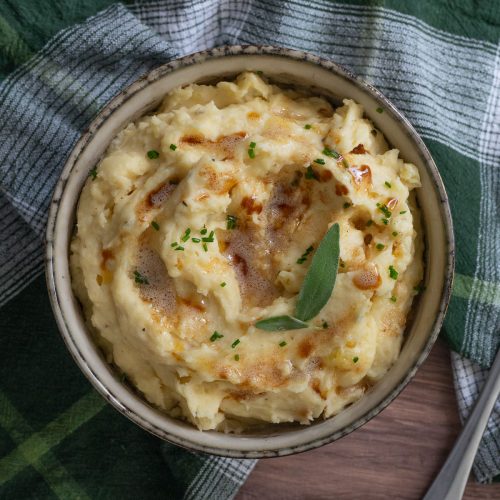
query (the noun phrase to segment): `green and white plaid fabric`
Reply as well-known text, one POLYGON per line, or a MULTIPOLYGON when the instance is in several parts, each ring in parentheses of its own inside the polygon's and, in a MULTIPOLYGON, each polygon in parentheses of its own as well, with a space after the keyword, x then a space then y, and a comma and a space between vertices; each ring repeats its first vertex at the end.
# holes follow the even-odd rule
MULTIPOLYGON (((76 139, 100 108, 119 90, 145 72, 173 57, 218 45, 244 43, 281 45, 310 51, 339 62, 382 90, 412 121, 430 149, 441 172, 450 197, 457 241, 457 277, 443 335, 458 354, 453 355, 458 400, 462 418, 468 413, 500 342, 500 3, 465 0, 453 3, 442 1, 375 1, 370 3, 293 0, 282 2, 259 0, 191 0, 151 1, 112 5, 110 0, 22 0, 0 3, 0 152, 0 325, 0 497, 123 498, 232 498, 256 463, 197 455, 157 441, 116 413, 90 388, 70 359, 56 330, 43 283, 43 237, 49 200, 59 172, 76 139)), ((483 483, 500 473, 500 407, 496 407, 473 469, 483 483)))

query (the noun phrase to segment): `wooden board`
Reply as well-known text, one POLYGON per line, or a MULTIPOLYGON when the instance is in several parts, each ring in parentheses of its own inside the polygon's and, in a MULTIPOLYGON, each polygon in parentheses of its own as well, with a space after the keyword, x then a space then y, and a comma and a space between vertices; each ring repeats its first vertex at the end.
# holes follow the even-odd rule
MULTIPOLYGON (((431 354, 414 379, 397 399, 385 410, 360 429, 336 442, 318 449, 297 455, 286 457, 260 460, 237 497, 238 500, 263 499, 319 499, 336 498, 349 500, 362 499, 404 499, 413 500, 422 498, 444 461, 460 430, 460 426, 453 387, 448 347, 439 340, 431 354)), ((500 484, 482 485, 469 481, 464 499, 500 499, 500 484)))

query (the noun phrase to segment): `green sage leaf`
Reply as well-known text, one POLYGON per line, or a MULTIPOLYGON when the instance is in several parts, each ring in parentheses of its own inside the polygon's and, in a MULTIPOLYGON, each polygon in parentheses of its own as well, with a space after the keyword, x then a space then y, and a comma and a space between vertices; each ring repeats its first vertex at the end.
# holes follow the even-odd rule
POLYGON ((295 315, 300 321, 308 321, 317 315, 330 298, 335 284, 338 268, 340 249, 339 243, 340 233, 339 226, 336 222, 326 233, 312 259, 310 267, 303 282, 297 301, 295 315))
POLYGON ((289 330, 298 329, 308 328, 310 326, 308 324, 293 317, 284 315, 264 319, 255 323, 255 327, 262 330, 271 331, 285 331, 289 330))

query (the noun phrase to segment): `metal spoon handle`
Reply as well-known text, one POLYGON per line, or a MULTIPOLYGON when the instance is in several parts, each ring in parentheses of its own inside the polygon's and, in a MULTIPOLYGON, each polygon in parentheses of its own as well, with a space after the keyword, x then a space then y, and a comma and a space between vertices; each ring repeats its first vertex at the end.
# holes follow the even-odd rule
POLYGON ((425 496, 423 500, 457 500, 462 498, 476 452, 487 424, 490 415, 500 392, 500 349, 493 364, 486 382, 474 407, 462 431, 444 465, 425 496))

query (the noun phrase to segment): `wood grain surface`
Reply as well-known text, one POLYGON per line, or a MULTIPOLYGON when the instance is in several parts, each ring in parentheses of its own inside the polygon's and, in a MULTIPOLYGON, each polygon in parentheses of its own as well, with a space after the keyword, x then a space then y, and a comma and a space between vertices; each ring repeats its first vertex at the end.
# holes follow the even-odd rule
MULTIPOLYGON (((413 500, 422 498, 443 463, 461 428, 454 395, 448 347, 439 340, 414 379, 391 405, 363 427, 336 442, 315 450, 287 457, 260 460, 237 497, 238 500, 265 499, 330 499, 334 498, 350 500, 404 499, 413 500)), ((465 493, 465 499, 500 499, 500 483, 492 485, 480 485, 470 480, 465 493)))

